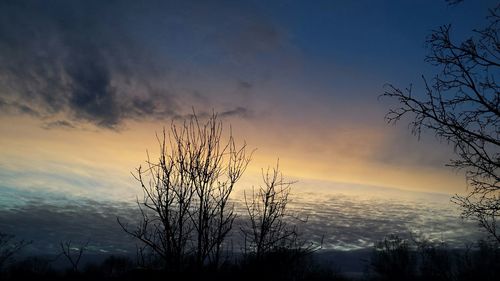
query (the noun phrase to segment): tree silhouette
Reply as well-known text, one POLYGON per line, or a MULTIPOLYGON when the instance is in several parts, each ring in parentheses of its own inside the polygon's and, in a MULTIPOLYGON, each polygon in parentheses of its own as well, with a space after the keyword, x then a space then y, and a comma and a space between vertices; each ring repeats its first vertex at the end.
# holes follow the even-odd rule
POLYGON ((425 60, 440 69, 440 73, 429 82, 423 77, 425 85, 425 96, 412 94, 412 88, 400 89, 390 84, 383 96, 398 100, 400 107, 390 109, 386 117, 388 123, 395 123, 405 116, 412 116, 410 126, 414 134, 420 136, 422 130, 428 130, 454 146, 454 151, 458 157, 447 165, 465 171, 469 189, 467 196, 454 196, 453 201, 462 207, 464 217, 473 217, 500 243, 500 235, 495 227, 500 211, 500 88, 496 81, 500 68, 500 42, 498 36, 500 5, 490 11, 489 24, 486 28, 474 30, 474 35, 459 44, 452 39, 451 25, 443 26, 432 32, 426 42, 430 51, 425 60))
POLYGON ((266 172, 262 171, 262 176, 264 185, 259 187, 257 191, 254 188, 250 197, 245 194, 245 204, 249 219, 249 225, 242 230, 245 240, 246 250, 255 253, 256 257, 259 258, 279 248, 292 248, 296 244, 298 235, 297 230, 295 225, 290 225, 287 221, 291 216, 287 207, 292 183, 285 181, 282 174, 279 169, 279 163, 271 171, 269 167, 266 172))
POLYGON ((450 253, 448 246, 444 241, 432 241, 422 235, 416 236, 412 235, 411 241, 414 245, 418 260, 418 269, 421 280, 437 281, 440 280, 454 280, 453 278, 454 274, 453 257, 450 253))
POLYGON ((280 170, 278 160, 276 167, 261 171, 263 183, 258 189, 253 188, 251 194, 244 193, 245 205, 248 217, 247 222, 241 229, 244 240, 244 255, 243 266, 247 271, 250 279, 261 278, 268 280, 310 280, 307 276, 310 272, 308 267, 310 254, 321 247, 310 241, 302 239, 298 229, 298 223, 303 223, 308 220, 301 219, 289 209, 291 187, 294 182, 287 181, 280 170))
POLYGON ((86 243, 82 244, 78 247, 76 246, 72 246, 72 242, 71 241, 68 241, 64 242, 60 242, 61 254, 65 256, 68 261, 71 265, 71 268, 72 272, 77 273, 79 270, 79 265, 83 254, 87 248, 89 242, 87 241, 86 243))
POLYGON ((377 278, 376 280, 411 280, 415 278, 416 274, 416 260, 413 252, 411 251, 410 246, 407 240, 402 239, 396 235, 390 235, 382 241, 376 242, 371 256, 370 265, 371 269, 377 278))
POLYGON ((197 268, 201 267, 208 262, 215 266, 219 264, 224 240, 232 227, 235 216, 233 205, 229 200, 229 196, 248 165, 250 158, 246 151, 246 144, 237 147, 234 139, 231 134, 224 141, 222 123, 214 112, 204 124, 195 114, 178 125, 173 121, 168 131, 164 129, 161 137, 157 136, 161 151, 158 161, 151 161, 148 157, 146 170, 139 166, 135 175, 142 188, 144 196, 142 201, 137 201, 142 217, 137 227, 133 231, 118 220, 124 230, 150 247, 164 262, 166 267, 176 271, 181 270, 189 258, 194 258, 197 268))
POLYGON ((14 239, 15 237, 16 236, 12 235, 0 232, 0 271, 1 271, 4 265, 17 253, 23 248, 32 243, 22 240, 18 241, 14 239))

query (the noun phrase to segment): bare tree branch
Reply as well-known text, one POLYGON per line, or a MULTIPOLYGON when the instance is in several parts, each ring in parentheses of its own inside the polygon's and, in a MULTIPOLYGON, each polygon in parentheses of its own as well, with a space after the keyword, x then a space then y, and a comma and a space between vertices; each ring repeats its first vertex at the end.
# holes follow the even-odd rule
POLYGON ((79 247, 73 246, 71 241, 67 241, 65 242, 60 242, 61 252, 66 258, 70 263, 72 267, 72 271, 76 273, 80 270, 78 269, 81 258, 83 254, 87 248, 89 241, 85 243, 80 245, 79 247))
POLYGON ((241 229, 244 237, 245 245, 245 252, 253 253, 259 259, 272 252, 283 249, 288 250, 303 250, 304 253, 316 248, 311 245, 308 245, 303 241, 299 239, 299 234, 296 224, 290 224, 290 220, 296 221, 300 219, 291 213, 288 208, 289 198, 291 187, 294 182, 289 182, 285 180, 279 169, 279 160, 273 169, 268 168, 266 172, 262 171, 262 176, 264 185, 260 186, 258 190, 252 189, 252 193, 249 196, 245 193, 244 197, 249 221, 247 225, 241 229))
POLYGON ((426 42, 430 51, 425 60, 441 69, 440 73, 434 77, 430 83, 423 77, 425 88, 424 95, 415 95, 410 87, 403 90, 389 84, 383 96, 399 101, 400 107, 390 109, 385 118, 390 123, 396 123, 404 116, 411 116, 410 127, 413 133, 419 137, 423 130, 431 131, 444 140, 453 145, 457 157, 447 165, 465 171, 470 193, 465 197, 457 195, 451 200, 462 207, 464 217, 474 217, 484 229, 500 242, 499 234, 496 229, 496 221, 500 211, 499 205, 500 197, 500 86, 496 81, 500 68, 500 42, 498 36, 500 18, 499 5, 488 16, 489 24, 486 28, 474 31, 474 35, 459 44, 452 40, 451 25, 445 25, 433 31, 426 42))
POLYGON ((134 175, 143 190, 143 200, 136 200, 142 217, 135 229, 131 229, 118 219, 118 222, 127 233, 135 237, 148 246, 165 261, 165 266, 171 270, 181 270, 189 257, 193 257, 198 268, 209 262, 215 266, 219 265, 224 240, 231 229, 235 218, 234 208, 230 200, 230 194, 245 170, 252 155, 246 152, 246 144, 237 146, 231 133, 224 142, 223 126, 214 112, 204 124, 194 112, 190 118, 179 123, 172 122, 169 130, 164 129, 163 134, 157 137, 160 148, 160 155, 157 161, 151 161, 148 153, 147 168, 139 167, 134 175))
POLYGON ((31 244, 31 241, 19 240, 15 240, 15 236, 0 232, 0 271, 1 271, 4 265, 11 260, 13 256, 19 252, 25 247, 30 244, 31 244))

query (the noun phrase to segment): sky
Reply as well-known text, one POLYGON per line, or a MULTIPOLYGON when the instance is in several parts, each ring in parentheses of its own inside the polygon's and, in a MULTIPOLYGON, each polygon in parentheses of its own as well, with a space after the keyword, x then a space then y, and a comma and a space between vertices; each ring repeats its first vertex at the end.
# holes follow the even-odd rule
MULTIPOLYGON (((246 142, 250 150, 255 149, 250 166, 240 183, 238 192, 258 184, 261 169, 275 164, 278 158, 284 175, 298 181, 293 188, 299 192, 315 194, 354 191, 375 196, 385 190, 393 190, 391 200, 404 197, 400 191, 406 194, 435 194, 446 203, 452 194, 466 192, 466 184, 462 173, 444 166, 454 156, 452 148, 429 133, 424 133, 419 139, 411 134, 404 120, 395 126, 387 124, 383 117, 394 103, 380 97, 387 82, 401 88, 412 84, 417 95, 422 94, 422 76, 431 77, 440 69, 424 62, 426 52, 425 39, 434 28, 451 23, 454 38, 461 41, 471 35, 471 30, 485 25, 487 10, 495 5, 495 1, 468 1, 451 6, 445 1, 279 1, 4 1, 0 2, 0 188, 3 192, 3 227, 12 226, 11 219, 41 209, 50 214, 52 206, 66 206, 78 202, 98 213, 100 204, 110 204, 115 208, 132 202, 141 189, 130 173, 146 161, 146 150, 153 156, 159 152, 154 134, 175 120, 182 120, 194 111, 200 116, 215 111, 239 143, 246 142)), ((21 226, 10 231, 21 233, 21 226)))

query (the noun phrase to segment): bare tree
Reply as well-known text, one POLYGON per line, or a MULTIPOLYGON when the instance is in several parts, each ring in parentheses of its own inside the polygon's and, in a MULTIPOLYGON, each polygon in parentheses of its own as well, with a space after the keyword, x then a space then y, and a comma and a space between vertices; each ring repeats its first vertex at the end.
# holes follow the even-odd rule
POLYGON ((137 201, 142 217, 138 226, 133 231, 118 220, 124 230, 147 245, 164 260, 166 266, 173 270, 180 270, 188 257, 194 257, 198 268, 209 262, 218 266, 224 240, 231 229, 235 216, 233 205, 230 203, 229 196, 248 165, 250 158, 246 151, 246 144, 237 147, 231 132, 226 140, 223 139, 223 125, 214 112, 203 124, 195 114, 180 124, 173 122, 168 131, 164 129, 161 137, 157 136, 160 146, 160 155, 158 161, 151 161, 148 154, 147 169, 139 167, 134 175, 141 185, 144 197, 142 201, 137 201))
POLYGON ((400 107, 391 109, 386 117, 389 123, 395 123, 404 116, 413 116, 410 126, 414 134, 420 136, 422 130, 429 130, 442 139, 453 145, 457 157, 447 165, 465 171, 469 189, 467 196, 454 196, 452 200, 462 207, 464 217, 473 217, 500 243, 500 234, 495 227, 500 211, 500 88, 496 81, 500 68, 500 43, 498 35, 500 6, 490 10, 489 25, 485 28, 474 31, 474 35, 462 42, 458 43, 452 40, 451 25, 443 26, 433 31, 426 41, 430 51, 425 60, 442 70, 429 83, 424 77, 425 95, 412 94, 412 88, 400 89, 390 84, 383 96, 398 100, 400 107))
POLYGON ((83 254, 87 248, 89 242, 87 241, 86 243, 82 244, 78 247, 79 246, 72 246, 72 242, 71 241, 68 241, 64 242, 60 242, 61 252, 62 250, 61 254, 64 255, 71 265, 72 271, 76 273, 79 269, 78 268, 83 254))
POLYGON ((279 169, 279 162, 276 167, 272 169, 268 168, 266 172, 262 171, 264 185, 260 186, 258 190, 253 189, 251 196, 244 195, 245 203, 248 214, 249 224, 242 231, 245 241, 245 250, 255 254, 257 259, 273 251, 280 249, 290 249, 297 247, 298 237, 297 226, 289 223, 289 219, 297 219, 290 212, 287 207, 289 200, 289 196, 293 182, 286 181, 279 169))
POLYGON ((3 233, 0 232, 0 270, 2 270, 3 266, 17 253, 23 248, 30 244, 32 243, 22 240, 16 241, 14 235, 3 233))

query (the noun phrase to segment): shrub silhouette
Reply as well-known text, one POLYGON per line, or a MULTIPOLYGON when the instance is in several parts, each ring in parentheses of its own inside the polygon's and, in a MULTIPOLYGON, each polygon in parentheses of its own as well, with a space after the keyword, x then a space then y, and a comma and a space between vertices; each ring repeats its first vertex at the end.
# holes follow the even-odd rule
POLYGON ((443 242, 434 242, 424 239, 413 239, 413 241, 404 240, 395 235, 391 235, 380 242, 376 243, 370 261, 370 271, 367 277, 373 280, 416 280, 463 281, 484 280, 489 281, 500 280, 500 270, 498 265, 500 264, 500 249, 496 242, 489 242, 482 240, 478 241, 475 245, 469 245, 465 250, 449 249, 447 245, 443 242))
POLYGON ((453 256, 447 246, 444 242, 436 243, 435 243, 425 239, 419 241, 415 240, 414 241, 417 247, 419 262, 418 268, 421 280, 438 281, 444 281, 453 280, 454 275, 453 270, 453 256))
POLYGON ((497 243, 493 243, 481 240, 477 244, 477 248, 468 248, 466 252, 460 255, 457 262, 457 280, 483 280, 487 281, 500 280, 500 249, 497 243))
POLYGON ((135 269, 136 267, 132 260, 128 257, 116 256, 112 255, 107 258, 99 265, 88 265, 84 271, 87 276, 92 276, 95 278, 103 277, 106 278, 122 278, 126 277, 127 273, 128 273, 135 269))
POLYGON ((400 238, 396 235, 390 235, 382 241, 376 243, 371 256, 370 266, 376 280, 385 280, 389 281, 396 280, 413 280, 416 275, 416 260, 415 253, 411 251, 410 246, 408 241, 400 238))
POLYGON ((59 276, 58 272, 52 267, 52 261, 46 258, 38 257, 28 257, 20 261, 14 263, 9 267, 8 271, 8 275, 14 280, 52 280, 58 278, 59 276))

